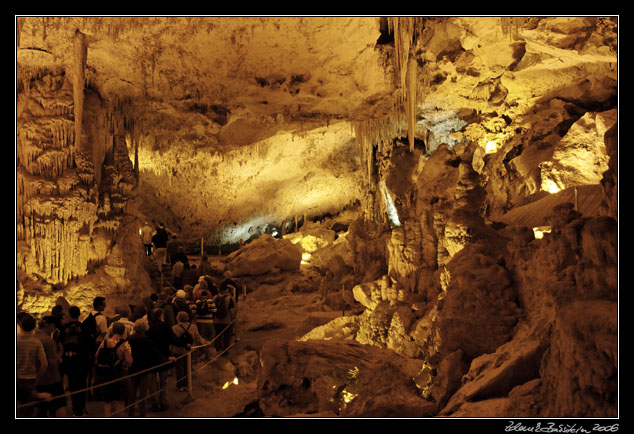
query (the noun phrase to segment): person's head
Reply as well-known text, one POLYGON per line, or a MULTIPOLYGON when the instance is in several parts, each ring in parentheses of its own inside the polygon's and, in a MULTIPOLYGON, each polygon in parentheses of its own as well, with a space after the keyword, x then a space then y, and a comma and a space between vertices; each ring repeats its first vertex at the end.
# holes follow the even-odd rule
POLYGON ((145 316, 147 314, 147 310, 144 304, 140 304, 135 307, 134 315, 135 319, 141 318, 145 316))
MULTIPOLYGON (((176 293, 176 298, 185 299, 187 295, 186 291, 181 289, 179 289, 176 293)), ((189 286, 188 284, 187 286, 189 286)))
POLYGON ((128 305, 123 304, 121 305, 116 307, 114 311, 116 315, 118 315, 123 318, 130 318, 131 314, 131 313, 130 309, 128 305))
POLYGON ((51 316, 44 316, 40 322, 39 323, 39 328, 44 330, 48 332, 51 332, 56 326, 56 320, 54 316, 50 315, 51 316))
POLYGON ((105 297, 102 296, 98 296, 94 298, 93 302, 93 306, 94 310, 98 311, 102 311, 105 310, 106 306, 106 301, 105 297))
POLYGON ((81 312, 79 307, 75 306, 71 306, 69 309, 69 315, 72 320, 78 320, 80 316, 81 312))
POLYGON ((118 335, 123 336, 125 333, 125 326, 123 323, 119 322, 114 322, 112 325, 112 334, 115 335, 115 334, 118 335))
POLYGON ((20 324, 23 318, 30 315, 29 313, 24 311, 21 311, 17 313, 16 318, 16 323, 19 324, 20 324))
POLYGON ((181 323, 184 322, 188 322, 189 320, 189 315, 187 312, 183 311, 179 311, 176 318, 177 322, 181 323))
POLYGON ((35 318, 31 315, 27 314, 22 316, 21 320, 19 321, 19 325, 23 332, 28 333, 32 332, 36 326, 36 322, 35 318))
POLYGON ((158 294, 154 293, 153 292, 150 296, 150 300, 153 302, 157 302, 159 298, 158 294))
POLYGON ((163 321, 164 317, 164 313, 163 309, 159 308, 156 308, 152 310, 151 315, 151 320, 154 321, 163 321))
POLYGON ((141 334, 145 333, 148 329, 148 325, 147 322, 141 319, 137 319, 134 324, 134 329, 135 333, 141 334))

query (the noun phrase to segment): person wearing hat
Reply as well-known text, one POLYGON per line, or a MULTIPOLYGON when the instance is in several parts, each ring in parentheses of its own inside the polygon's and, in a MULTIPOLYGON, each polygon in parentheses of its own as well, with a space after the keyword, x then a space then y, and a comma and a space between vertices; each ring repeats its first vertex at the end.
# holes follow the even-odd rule
POLYGON ((205 294, 209 299, 212 295, 208 288, 208 284, 204 276, 200 276, 198 280, 198 283, 194 286, 193 291, 193 300, 196 301, 205 294))
POLYGON ((179 289, 176 294, 172 303, 172 307, 175 317, 177 316, 179 312, 186 312, 191 319, 192 313, 189 304, 187 300, 187 293, 184 289, 179 289))

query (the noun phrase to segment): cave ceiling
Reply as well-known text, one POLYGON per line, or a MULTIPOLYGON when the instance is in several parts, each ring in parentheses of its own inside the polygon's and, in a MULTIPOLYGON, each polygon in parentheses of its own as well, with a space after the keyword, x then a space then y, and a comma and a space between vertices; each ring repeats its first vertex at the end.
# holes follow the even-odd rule
MULTIPOLYGON (((410 19, 413 29, 395 28, 398 19, 373 17, 140 16, 84 17, 17 17, 16 80, 45 69, 63 69, 71 79, 76 54, 73 43, 78 31, 85 38, 85 89, 106 107, 127 107, 136 130, 131 139, 137 144, 143 191, 171 208, 184 227, 201 233, 258 217, 280 220, 294 216, 335 211, 363 196, 361 152, 355 153, 354 125, 377 126, 382 122, 407 123, 402 107, 406 84, 400 58, 408 47, 416 73, 416 139, 429 139, 428 131, 434 131, 438 144, 450 141, 469 121, 470 112, 490 114, 491 119, 504 115, 519 128, 527 114, 542 102, 558 98, 584 106, 613 102, 616 92, 616 18, 539 17, 523 19, 521 29, 504 28, 499 17, 433 17, 410 19), (402 40, 405 34, 414 39, 409 48, 402 40), (183 195, 194 195, 199 201, 183 200, 183 195)), ((407 136, 407 125, 395 129, 395 136, 407 136)))

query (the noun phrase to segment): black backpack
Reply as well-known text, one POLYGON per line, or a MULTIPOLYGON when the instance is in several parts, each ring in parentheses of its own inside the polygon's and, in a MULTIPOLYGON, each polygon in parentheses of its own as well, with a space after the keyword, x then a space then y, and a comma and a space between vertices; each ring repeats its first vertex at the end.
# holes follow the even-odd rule
POLYGON ((74 321, 66 325, 60 337, 61 343, 63 350, 63 356, 72 357, 77 353, 86 349, 82 347, 86 341, 85 329, 79 321, 74 321))
POLYGON ((95 314, 94 316, 92 312, 83 320, 83 325, 86 335, 90 340, 95 341, 99 333, 98 333, 97 329, 96 316, 103 315, 100 313, 95 314))
POLYGON ((196 303, 196 312, 198 316, 208 317, 212 315, 214 308, 213 310, 212 302, 205 297, 202 298, 197 300, 196 303))
POLYGON ((174 345, 180 347, 184 347, 189 349, 192 345, 194 341, 194 339, 192 335, 189 331, 189 325, 187 329, 181 325, 179 323, 179 326, 183 329, 183 333, 178 336, 175 340, 174 345))
POLYGON ((121 363, 122 363, 117 354, 117 349, 127 340, 122 339, 113 347, 108 347, 105 342, 103 346, 100 349, 97 355, 96 366, 96 373, 102 377, 113 377, 119 375, 122 369, 121 363))

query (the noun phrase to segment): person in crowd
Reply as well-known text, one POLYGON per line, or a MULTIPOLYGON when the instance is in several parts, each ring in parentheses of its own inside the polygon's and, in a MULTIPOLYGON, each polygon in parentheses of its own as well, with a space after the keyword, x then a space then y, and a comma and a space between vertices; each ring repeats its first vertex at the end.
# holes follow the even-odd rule
MULTIPOLYGON (((94 366, 94 358, 97 348, 99 348, 108 333, 108 320, 104 313, 106 308, 106 299, 102 296, 98 296, 93 299, 93 309, 83 321, 84 328, 91 346, 92 347, 90 352, 91 358, 91 366, 94 366)), ((94 382, 94 371, 92 368, 89 372, 88 385, 92 386, 94 382)), ((94 395, 91 391, 88 396, 88 399, 93 399, 94 395)))
POLYGON ((237 280, 232 277, 231 273, 227 271, 224 276, 219 286, 220 289, 227 288, 230 286, 233 288, 230 292, 233 298, 234 302, 237 305, 240 293, 239 292, 242 288, 241 284, 237 280))
MULTIPOLYGON (((172 303, 172 307, 175 314, 178 315, 178 311, 179 312, 183 311, 187 313, 189 318, 192 318, 192 314, 187 297, 187 292, 182 289, 177 291, 172 303)), ((176 316, 176 322, 178 322, 178 318, 176 316)))
POLYGON ((183 287, 182 278, 182 274, 185 267, 184 263, 181 261, 177 261, 173 264, 172 269, 173 286, 177 289, 182 289, 183 287))
POLYGON ((155 250, 155 258, 156 264, 160 266, 167 262, 167 244, 169 236, 162 222, 161 221, 156 229, 156 233, 153 237, 152 240, 155 250))
POLYGON ((150 381, 150 393, 156 398, 151 410, 155 412, 161 412, 169 409, 167 383, 167 379, 169 371, 173 365, 166 362, 173 361, 174 359, 170 352, 170 347, 173 337, 172 327, 164 321, 164 310, 158 306, 151 313, 151 317, 150 326, 147 335, 153 342, 160 355, 159 367, 153 377, 155 381, 150 381))
POLYGON ((114 381, 126 376, 133 362, 130 344, 122 337, 126 327, 121 323, 115 323, 112 335, 101 342, 96 355, 96 371, 95 386, 104 385, 96 388, 97 392, 101 397, 104 402, 104 413, 106 417, 120 417, 126 401, 129 395, 129 381, 124 380, 114 381))
POLYGON ((81 311, 76 305, 69 308, 69 322, 65 324, 60 335, 60 340, 62 347, 62 372, 66 375, 68 383, 68 388, 71 393, 72 411, 73 415, 79 417, 86 414, 86 392, 88 372, 89 371, 91 358, 90 354, 91 348, 82 324, 79 320, 81 311))
POLYGON ((134 417, 136 408, 138 408, 140 417, 147 417, 147 411, 146 401, 150 388, 150 384, 153 375, 156 375, 156 371, 151 371, 150 369, 157 366, 161 363, 161 356, 154 343, 146 334, 149 329, 148 322, 142 319, 137 319, 134 324, 134 332, 128 339, 131 350, 133 361, 129 371, 131 386, 128 401, 128 417, 134 417))
POLYGON ((43 402, 37 406, 38 414, 39 417, 67 417, 66 407, 67 402, 59 364, 60 360, 60 355, 58 351, 58 343, 51 336, 56 329, 55 318, 52 316, 45 316, 39 323, 37 332, 34 335, 43 345, 47 359, 47 368, 43 375, 37 380, 36 391, 41 392, 49 393, 53 396, 52 400, 43 402))
POLYGON ((233 326, 233 321, 235 317, 235 303, 232 296, 235 292, 235 288, 231 285, 226 285, 219 288, 219 294, 215 297, 214 302, 216 308, 216 312, 214 315, 214 324, 216 340, 215 343, 216 349, 219 353, 230 347, 232 338, 234 325, 233 326))
POLYGON ((193 289, 192 298, 195 303, 201 296, 206 294, 207 297, 211 299, 212 295, 208 288, 208 284, 204 277, 205 276, 201 276, 196 284, 193 289))
POLYGON ((33 336, 36 325, 36 319, 31 315, 25 312, 18 320, 18 325, 16 341, 16 401, 18 405, 16 413, 18 417, 32 417, 34 410, 33 402, 52 397, 50 393, 37 392, 37 381, 44 376, 48 367, 47 357, 43 346, 40 340, 33 336))
POLYGON ((189 263, 189 259, 187 255, 184 250, 184 246, 183 245, 179 245, 176 252, 174 257, 175 261, 180 261, 185 265, 183 266, 192 265, 190 264, 189 263))
MULTIPOLYGON (((217 310, 210 292, 206 288, 202 288, 194 298, 195 304, 195 321, 201 335, 205 340, 210 341, 214 338, 214 322, 213 317, 217 310)), ((209 351, 205 351, 205 355, 209 355, 209 351)))
POLYGON ((51 309, 51 315, 54 319, 54 323, 55 327, 51 332, 51 336, 54 341, 59 345, 59 335, 62 329, 64 324, 67 320, 67 315, 65 311, 63 305, 57 304, 51 309))
POLYGON ((190 321, 190 315, 184 311, 179 311, 176 318, 177 322, 172 328, 174 338, 170 347, 171 354, 175 357, 177 388, 180 392, 187 391, 187 359, 185 355, 191 350, 192 345, 206 345, 210 343, 202 338, 199 333, 196 325, 190 321), (180 336, 186 336, 189 335, 189 340, 182 340, 180 336))
POLYGON ((145 322, 148 327, 149 327, 148 311, 145 303, 141 302, 136 305, 131 319, 133 323, 140 319, 141 320, 145 322))
POLYGON ((183 288, 187 285, 194 287, 198 280, 198 276, 196 270, 195 265, 186 263, 183 270, 181 274, 181 281, 183 288))
POLYGON ((175 264, 178 252, 179 251, 179 247, 183 247, 183 243, 179 240, 176 234, 173 234, 171 239, 167 243, 167 250, 168 262, 173 265, 175 264))
POLYGON ((206 275, 205 274, 204 279, 207 283, 207 287, 213 297, 217 296, 219 292, 218 290, 218 286, 215 279, 210 276, 206 275))
POLYGON ((159 298, 157 304, 157 308, 160 308, 163 312, 163 319, 166 324, 170 327, 176 323, 174 310, 169 300, 169 296, 167 290, 163 290, 159 295, 159 298))
POLYGON ((154 232, 148 222, 145 222, 144 226, 140 230, 141 239, 144 246, 147 257, 152 255, 152 250, 153 242, 152 244, 153 232, 154 232))
POLYGON ((214 271, 213 267, 209 261, 208 256, 207 254, 203 254, 201 258, 199 266, 197 270, 197 273, 199 277, 207 275, 211 275, 215 272, 214 271))
POLYGON ((125 330, 122 336, 126 340, 134 331, 134 322, 130 320, 131 315, 131 311, 129 306, 125 304, 120 304, 122 305, 116 306, 114 311, 116 316, 119 318, 110 324, 108 336, 112 336, 112 329, 115 324, 120 323, 125 326, 125 330))

